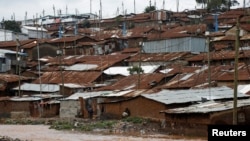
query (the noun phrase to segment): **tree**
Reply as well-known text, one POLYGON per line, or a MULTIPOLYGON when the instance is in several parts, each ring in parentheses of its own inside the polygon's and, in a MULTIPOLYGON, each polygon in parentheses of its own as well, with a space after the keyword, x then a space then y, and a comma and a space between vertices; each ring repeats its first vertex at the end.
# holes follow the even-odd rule
POLYGON ((156 10, 155 6, 147 6, 144 10, 145 13, 148 13, 152 11, 156 10))
POLYGON ((144 71, 141 67, 137 66, 132 66, 134 67, 131 67, 127 69, 131 75, 136 73, 137 74, 145 72, 144 71))
POLYGON ((227 5, 228 7, 226 8, 230 10, 231 7, 234 6, 241 4, 236 0, 230 0, 227 5))
POLYGON ((11 20, 6 20, 8 21, 3 21, 4 27, 6 30, 10 30, 16 32, 21 32, 20 24, 18 22, 11 20))
POLYGON ((199 4, 202 4, 207 7, 208 10, 219 9, 223 9, 223 7, 226 7, 229 11, 231 7, 237 5, 239 5, 239 2, 236 0, 197 0, 195 1, 199 4))
POLYGON ((85 28, 90 28, 91 26, 90 21, 88 20, 84 20, 82 23, 82 27, 85 28))

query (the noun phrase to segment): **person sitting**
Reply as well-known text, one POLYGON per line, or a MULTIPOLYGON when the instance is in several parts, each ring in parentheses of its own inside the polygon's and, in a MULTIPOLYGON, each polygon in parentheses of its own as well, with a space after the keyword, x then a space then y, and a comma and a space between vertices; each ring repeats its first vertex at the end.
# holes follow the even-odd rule
POLYGON ((124 118, 130 116, 130 112, 128 108, 127 107, 123 113, 122 114, 123 119, 124 118))

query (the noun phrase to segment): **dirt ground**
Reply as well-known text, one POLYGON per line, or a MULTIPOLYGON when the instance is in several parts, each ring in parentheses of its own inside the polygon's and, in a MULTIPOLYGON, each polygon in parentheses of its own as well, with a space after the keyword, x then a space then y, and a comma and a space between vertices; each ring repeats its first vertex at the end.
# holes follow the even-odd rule
MULTIPOLYGON (((124 122, 118 122, 115 126, 115 128, 112 128, 112 133, 110 133, 110 129, 104 129, 106 130, 99 129, 95 129, 90 132, 83 132, 72 128, 65 130, 60 130, 52 129, 50 124, 45 123, 51 121, 50 119, 45 121, 46 120, 35 120, 27 119, 20 122, 26 122, 21 124, 14 120, 11 120, 11 124, 7 124, 0 121, 0 141, 58 141, 205 141, 205 139, 197 138, 191 138, 176 136, 172 136, 162 133, 158 132, 157 125, 155 124, 139 125, 125 123, 126 127, 124 130, 124 122), (41 122, 46 124, 38 124, 34 125, 34 122, 41 122), (14 140, 8 140, 3 138, 10 138, 14 140), (134 130, 130 130, 130 128, 133 129, 134 130)), ((88 121, 74 121, 79 124, 82 122, 90 122, 88 121)), ((54 121, 59 119, 53 119, 54 121)))
MULTIPOLYGON (((53 129, 49 129, 49 125, 0 125, 0 137, 7 136, 13 138, 11 139, 15 139, 17 138, 23 141, 193 141, 195 140, 193 139, 185 139, 177 138, 175 139, 171 137, 162 135, 158 135, 144 136, 146 137, 141 136, 141 137, 137 136, 133 136, 113 135, 91 134, 83 133, 72 131, 58 131, 53 129)), ((195 141, 204 141, 206 140, 197 139, 195 141)))

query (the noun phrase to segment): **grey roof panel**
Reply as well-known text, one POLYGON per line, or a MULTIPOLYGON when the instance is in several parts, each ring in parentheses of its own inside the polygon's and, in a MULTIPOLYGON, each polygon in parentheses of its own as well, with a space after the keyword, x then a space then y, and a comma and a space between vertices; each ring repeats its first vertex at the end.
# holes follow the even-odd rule
MULTIPOLYGON (((34 91, 39 92, 40 90, 40 84, 25 83, 20 86, 20 90, 25 91, 34 91)), ((59 91, 59 85, 53 84, 41 84, 41 91, 44 92, 55 92, 59 91)), ((14 90, 19 90, 19 87, 15 87, 15 88, 12 89, 14 90)))
MULTIPOLYGON (((193 105, 186 107, 180 108, 176 108, 163 111, 166 113, 170 113, 173 114, 173 113, 177 114, 190 113, 207 113, 221 111, 229 110, 233 109, 233 101, 231 100, 232 101, 220 102, 210 101, 198 104, 193 105)), ((250 99, 240 99, 242 100, 237 100, 237 107, 241 107, 248 106, 250 105, 250 99)))
MULTIPOLYGON (((233 98, 233 89, 223 86, 225 87, 219 87, 203 89, 198 89, 180 90, 163 90, 157 93, 149 94, 143 94, 142 96, 146 98, 150 99, 166 104, 184 103, 195 102, 199 102, 203 99, 211 100, 233 98)), ((250 96, 242 93, 238 93, 238 97, 248 97, 250 96)))

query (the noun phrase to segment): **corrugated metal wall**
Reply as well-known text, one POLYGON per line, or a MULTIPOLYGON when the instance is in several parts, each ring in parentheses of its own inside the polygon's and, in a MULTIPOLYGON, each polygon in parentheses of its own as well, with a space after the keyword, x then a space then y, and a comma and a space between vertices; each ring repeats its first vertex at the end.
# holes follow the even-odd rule
POLYGON ((205 38, 190 37, 186 37, 184 38, 179 38, 163 40, 155 41, 148 41, 144 43, 143 51, 146 53, 154 53, 171 52, 207 52, 205 41, 206 41, 205 38))

